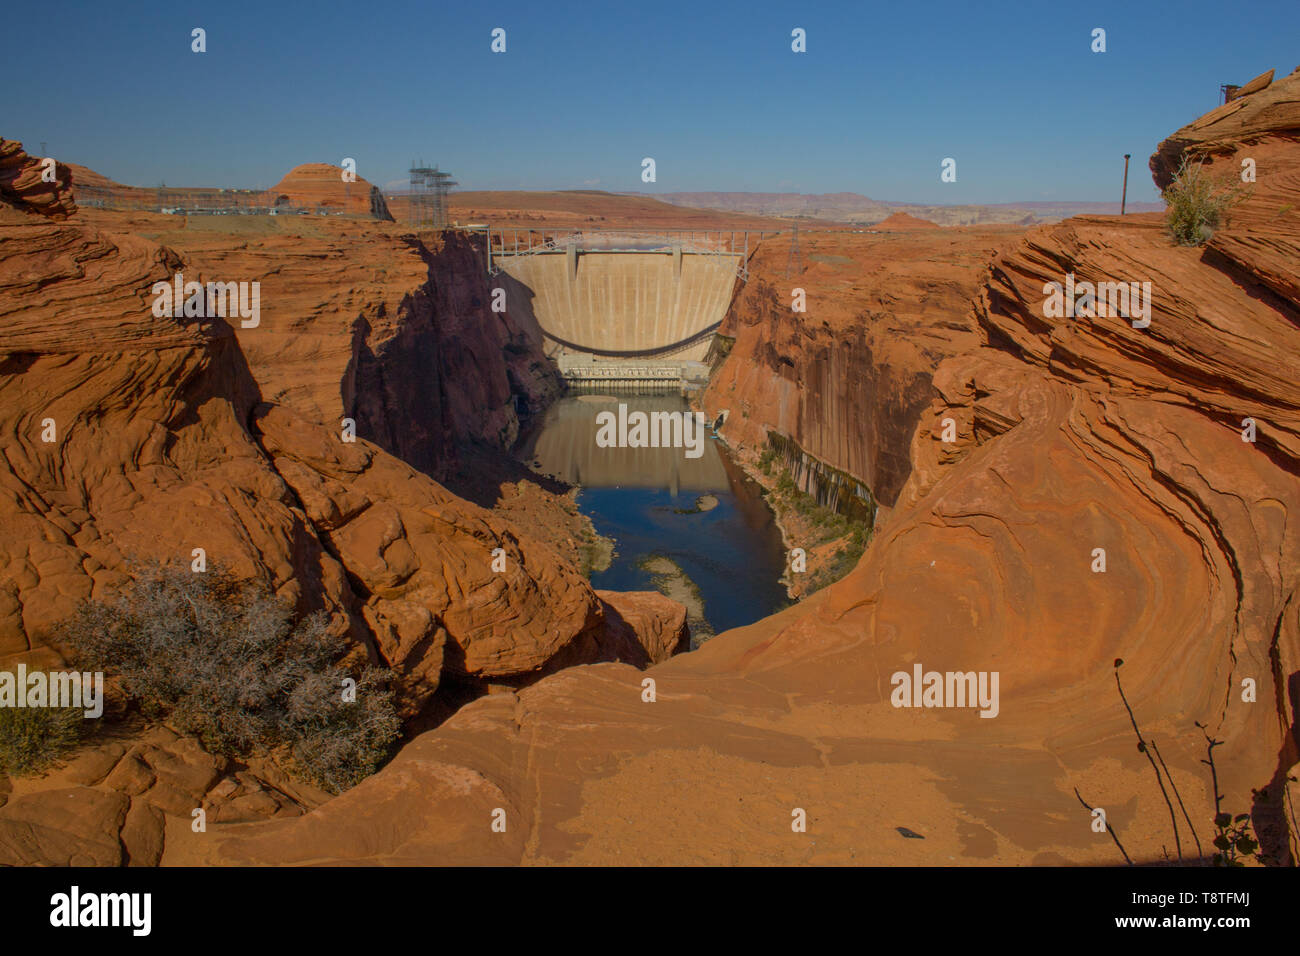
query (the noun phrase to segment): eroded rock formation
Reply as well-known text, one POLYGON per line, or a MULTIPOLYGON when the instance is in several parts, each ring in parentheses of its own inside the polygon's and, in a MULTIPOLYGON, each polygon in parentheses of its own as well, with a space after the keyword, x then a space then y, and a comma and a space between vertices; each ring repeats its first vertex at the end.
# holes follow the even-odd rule
POLYGON ((879 502, 891 506, 909 472, 909 442, 920 413, 930 400, 932 372, 943 358, 969 350, 979 341, 971 303, 987 260, 1000 243, 1012 242, 1019 229, 934 230, 889 237, 843 233, 813 233, 800 236, 801 269, 787 277, 791 242, 786 236, 763 243, 750 260, 751 279, 734 298, 721 332, 736 338, 728 359, 714 377, 703 401, 711 419, 727 412, 722 433, 734 447, 762 450, 769 430, 787 436, 809 454, 866 482, 879 502), (802 290, 806 312, 795 312, 796 289, 802 290))
POLYGON ((370 215, 377 219, 392 221, 392 216, 379 189, 352 171, 353 181, 343 179, 344 170, 340 167, 325 163, 310 163, 297 166, 284 176, 279 183, 268 191, 273 204, 284 201, 293 206, 332 213, 341 213, 355 215, 370 215))
MULTIPOLYGON (((411 465, 362 438, 345 443, 333 410, 312 421, 310 383, 296 393, 268 355, 249 366, 231 318, 179 319, 153 308, 153 286, 183 270, 191 280, 257 280, 214 272, 215 253, 201 264, 162 244, 112 228, 134 218, 110 212, 59 221, 73 206, 64 194, 32 201, 6 191, 0 204, 0 426, 6 458, 0 473, 0 666, 60 667, 63 649, 50 644, 52 628, 84 598, 109 598, 138 559, 189 563, 196 548, 240 577, 259 579, 301 612, 322 610, 353 645, 353 654, 393 668, 403 712, 414 715, 432 699, 444 674, 471 685, 522 684, 560 666, 601 660, 658 661, 671 654, 684 611, 672 602, 598 594, 564 559, 505 520, 451 494, 418 467, 439 464, 446 446, 434 444, 411 465), (308 413, 262 401, 266 392, 282 393, 308 413), (496 549, 507 559, 504 572, 492 568, 496 549)), ((157 813, 185 814, 201 799, 213 799, 219 820, 278 814, 283 805, 251 779, 221 785, 221 766, 178 791, 159 768, 170 760, 134 741, 118 747, 97 742, 88 757, 104 773, 70 780, 66 795, 22 786, 0 807, 0 857, 9 862, 89 863, 155 862, 162 849, 157 813)), ((440 292, 428 290, 435 252, 414 244, 406 300, 428 294, 430 334, 443 345, 463 333, 479 362, 453 353, 434 366, 442 395, 452 396, 435 421, 463 415, 442 441, 468 436, 505 441, 514 421, 514 384, 530 395, 514 361, 532 361, 527 349, 499 340, 495 366, 489 366, 491 334, 465 326, 466 316, 435 312, 440 292)), ((275 317, 337 358, 332 375, 336 390, 350 359, 348 333, 335 353, 322 344, 329 334, 283 304, 275 317)), ((409 334, 410 313, 404 305, 388 329, 394 339, 409 334)), ((10 181, 28 183, 33 161, 27 160, 10 181)), ((241 246, 249 260, 269 253, 241 246)))
MULTIPOLYGON (((217 217, 226 228, 174 228, 161 234, 163 242, 185 256, 185 278, 259 283, 261 317, 254 328, 231 322, 264 396, 336 431, 351 417, 359 435, 438 479, 456 467, 459 452, 469 443, 507 449, 519 434, 521 412, 539 411, 562 390, 558 374, 541 353, 541 346, 505 314, 490 311, 491 292, 480 241, 455 232, 416 237, 399 229, 363 221, 291 216, 271 231, 244 232, 246 222, 275 222, 264 217, 217 217)), ((128 225, 141 231, 165 228, 175 217, 137 216, 128 225)))
POLYGON ((49 163, 39 157, 30 157, 18 142, 0 139, 0 198, 14 207, 35 211, 54 219, 62 219, 76 210, 75 201, 67 188, 71 174, 68 166, 57 162, 49 163))

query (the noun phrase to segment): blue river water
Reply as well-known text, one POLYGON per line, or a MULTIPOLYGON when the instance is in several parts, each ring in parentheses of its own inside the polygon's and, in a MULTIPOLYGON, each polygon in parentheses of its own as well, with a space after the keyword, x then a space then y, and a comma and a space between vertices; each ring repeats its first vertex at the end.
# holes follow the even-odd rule
POLYGON ((781 536, 759 487, 730 460, 724 445, 707 430, 700 456, 690 459, 681 448, 605 448, 597 446, 598 416, 602 411, 616 412, 621 402, 631 411, 690 411, 680 395, 567 395, 549 409, 541 425, 520 448, 522 457, 537 470, 580 486, 578 504, 599 533, 615 540, 615 555, 610 567, 591 576, 594 587, 613 590, 656 590, 663 582, 664 557, 677 566, 697 591, 693 643, 714 633, 749 624, 790 604, 780 580, 786 563, 781 536))

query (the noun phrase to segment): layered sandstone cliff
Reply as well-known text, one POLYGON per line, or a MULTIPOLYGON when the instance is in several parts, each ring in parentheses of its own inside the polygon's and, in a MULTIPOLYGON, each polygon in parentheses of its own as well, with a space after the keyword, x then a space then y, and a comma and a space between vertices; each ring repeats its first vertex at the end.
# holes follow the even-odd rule
MULTIPOLYGON (((686 640, 681 606, 646 595, 596 594, 569 562, 510 523, 450 493, 421 470, 362 438, 348 443, 335 420, 326 426, 285 405, 262 401, 274 388, 275 362, 250 367, 231 319, 179 319, 153 308, 153 287, 182 271, 194 280, 233 279, 148 238, 111 229, 115 215, 63 218, 67 197, 34 203, 5 194, 0 205, 0 425, 6 455, 0 474, 0 666, 60 667, 63 649, 50 644, 52 628, 84 598, 107 598, 128 578, 133 561, 191 562, 196 550, 242 577, 259 579, 301 612, 322 611, 353 646, 352 654, 393 668, 402 710, 413 715, 432 701, 444 677, 472 687, 525 683, 561 666, 605 659, 643 663, 667 658, 686 640), (492 568, 497 551, 506 558, 504 571, 492 568)), ((9 862, 119 862, 125 857, 155 861, 161 849, 160 813, 184 814, 220 789, 220 807, 247 798, 270 814, 312 801, 265 796, 256 779, 223 783, 225 764, 208 766, 202 756, 177 757, 171 742, 93 745, 87 769, 59 776, 72 790, 54 795, 1 780, 0 859, 9 862), (141 799, 165 766, 180 763, 186 782, 141 799)), ((464 356, 448 356, 440 383, 467 430, 500 428, 490 404, 470 410, 481 386, 464 356)), ((409 299, 430 284, 427 249, 420 245, 409 299)), ((510 372, 504 347, 491 373, 509 395, 510 372)), ((18 155, 16 182, 26 183, 33 160, 18 155)), ((327 329, 299 333, 325 341, 327 329)), ((274 316, 293 324, 287 307, 274 316)), ((435 465, 444 445, 428 451, 435 465)))
POLYGON ((544 408, 563 389, 557 372, 542 354, 541 345, 506 314, 490 311, 491 291, 480 238, 454 232, 415 235, 381 223, 317 217, 187 217, 93 213, 93 220, 153 236, 185 257, 180 269, 187 280, 257 282, 260 290, 260 314, 256 326, 230 322, 266 399, 292 407, 306 418, 336 430, 351 418, 359 435, 438 479, 456 468, 459 452, 471 443, 507 449, 518 436, 521 416, 544 408))
POLYGON ((27 155, 19 142, 0 139, 0 198, 12 206, 37 212, 54 219, 64 218, 76 210, 75 200, 67 187, 71 177, 71 171, 67 165, 40 158, 35 162, 27 155))
POLYGON ((721 331, 736 339, 727 361, 713 378, 702 402, 711 419, 727 413, 721 432, 729 443, 742 449, 763 448, 771 431, 793 440, 805 453, 864 482, 882 504, 892 505, 910 470, 909 442, 920 413, 932 397, 930 378, 941 359, 971 349, 979 340, 971 304, 986 262, 998 245, 1013 241, 1019 229, 941 229, 891 236, 819 232, 800 234, 797 260, 792 260, 789 236, 761 243, 749 262, 751 278, 736 294, 721 331))

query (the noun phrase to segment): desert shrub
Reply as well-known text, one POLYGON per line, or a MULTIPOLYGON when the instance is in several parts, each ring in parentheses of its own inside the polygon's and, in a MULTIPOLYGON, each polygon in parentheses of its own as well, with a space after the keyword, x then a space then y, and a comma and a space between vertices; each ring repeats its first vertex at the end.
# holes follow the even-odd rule
POLYGON ((83 710, 75 708, 29 707, 25 708, 0 707, 0 772, 18 775, 35 774, 45 769, 59 757, 74 746, 81 736, 84 717, 83 710))
POLYGON ((1244 186, 1229 181, 1213 181, 1199 160, 1191 164, 1185 157, 1172 184, 1164 190, 1163 197, 1168 206, 1166 226, 1174 241, 1181 245, 1199 246, 1208 241, 1221 223, 1226 224, 1228 210, 1244 197, 1244 186))
POLYGON ((334 663, 345 648, 342 639, 328 633, 323 613, 299 618, 260 583, 238 580, 218 567, 197 574, 184 567, 151 565, 143 567, 114 603, 85 602, 60 629, 62 639, 74 648, 79 667, 120 675, 123 691, 148 716, 165 719, 179 731, 194 735, 212 752, 230 756, 245 755, 255 748, 288 748, 297 774, 337 792, 369 774, 383 761, 400 728, 390 693, 382 688, 382 671, 369 667, 358 678, 354 703, 343 700, 346 670, 334 663))
POLYGON ((382 685, 379 669, 366 669, 356 683, 354 702, 345 701, 339 690, 340 680, 322 670, 309 674, 289 692, 287 707, 290 728, 289 747, 293 765, 298 774, 330 792, 338 793, 351 787, 378 769, 401 728, 390 691, 382 685))

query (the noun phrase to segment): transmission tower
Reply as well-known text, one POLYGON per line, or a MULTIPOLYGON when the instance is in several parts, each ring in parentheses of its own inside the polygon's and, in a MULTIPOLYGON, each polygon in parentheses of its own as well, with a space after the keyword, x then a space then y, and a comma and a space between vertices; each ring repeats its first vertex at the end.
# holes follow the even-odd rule
POLYGON ((422 160, 418 164, 414 162, 410 170, 410 214, 412 225, 418 228, 442 229, 447 225, 447 204, 446 199, 449 188, 458 184, 451 178, 451 174, 440 170, 436 167, 425 167, 422 160))
POLYGON ((801 253, 799 245, 799 238, 798 223, 794 222, 792 238, 786 271, 786 277, 789 277, 797 271, 801 272, 803 268, 801 253))

